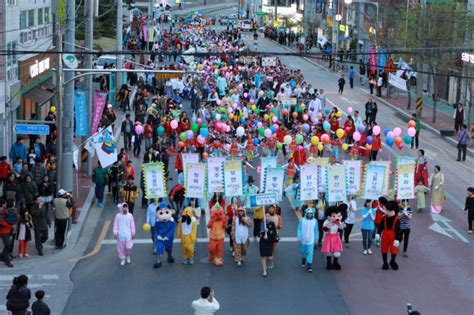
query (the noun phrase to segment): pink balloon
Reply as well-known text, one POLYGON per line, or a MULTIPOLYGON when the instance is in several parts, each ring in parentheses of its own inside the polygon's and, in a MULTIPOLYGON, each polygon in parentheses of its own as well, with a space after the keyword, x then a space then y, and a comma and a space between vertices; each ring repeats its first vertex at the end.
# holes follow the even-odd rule
POLYGON ((219 98, 217 101, 216 99, 216 104, 219 105, 221 105, 221 101, 219 98))
POLYGON ((178 122, 176 120, 172 120, 170 123, 170 127, 173 129, 177 129, 178 125, 178 122))
POLYGON ((228 112, 229 114, 233 112, 233 110, 230 106, 228 109, 228 112))
POLYGON ((361 139, 361 135, 357 130, 355 133, 354 131, 353 138, 355 141, 359 141, 361 139))
POLYGON ((265 129, 264 133, 265 137, 270 138, 272 135, 272 133, 270 129, 268 128, 266 129, 265 129))
POLYGON ((381 128, 378 126, 374 126, 372 130, 373 134, 375 135, 379 135, 381 131, 381 128))
POLYGON ((233 103, 233 107, 234 109, 238 107, 238 104, 237 103, 233 103))
POLYGON ((394 138, 394 136, 395 136, 393 131, 389 131, 387 134, 387 138, 394 138))
POLYGON ((259 121, 257 124, 257 127, 260 128, 262 127, 263 123, 259 121))
POLYGON ((203 136, 199 135, 198 134, 197 140, 200 144, 204 144, 205 140, 205 138, 203 136))
POLYGON ((217 131, 221 131, 223 128, 223 124, 221 122, 217 122, 215 126, 215 127, 217 131))
POLYGON ((309 117, 307 116, 309 115, 304 114, 303 116, 303 120, 306 121, 307 121, 309 117))
POLYGON ((276 123, 278 122, 278 119, 275 115, 272 119, 273 122, 276 123))
POLYGON ((397 127, 393 129, 393 135, 396 136, 400 136, 402 132, 401 128, 397 127))
POLYGON ((108 104, 107 107, 109 109, 113 108, 113 105, 112 104, 108 104))
POLYGON ((249 103, 250 104, 252 104, 250 105, 254 104, 254 100, 250 100, 249 103))
POLYGON ((225 131, 228 132, 232 131, 231 130, 231 127, 227 125, 226 126, 225 131))
POLYGON ((348 113, 352 113, 353 109, 352 107, 348 107, 348 113))
POLYGON ((244 93, 244 98, 247 98, 248 97, 248 93, 244 93))
POLYGON ((318 119, 322 118, 322 113, 318 113, 317 116, 317 118, 320 118, 318 119))
POLYGON ((200 118, 199 119, 198 117, 197 122, 200 126, 202 123, 202 119, 200 118))
POLYGON ((278 124, 274 124, 273 126, 278 132, 279 128, 279 125, 278 124))
POLYGON ((135 132, 137 135, 141 135, 143 132, 143 126, 139 125, 136 125, 135 128, 135 132))
POLYGON ((416 129, 412 127, 410 127, 409 129, 408 127, 407 133, 410 137, 414 137, 416 134, 416 129))

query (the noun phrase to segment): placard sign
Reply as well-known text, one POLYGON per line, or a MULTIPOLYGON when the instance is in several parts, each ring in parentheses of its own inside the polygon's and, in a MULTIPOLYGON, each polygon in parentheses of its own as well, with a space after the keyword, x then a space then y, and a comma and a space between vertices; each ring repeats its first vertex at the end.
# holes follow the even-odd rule
POLYGON ((243 179, 242 160, 224 160, 224 193, 225 197, 243 196, 243 179))
POLYGON ((224 192, 224 180, 223 163, 225 159, 224 157, 210 157, 207 159, 208 179, 207 177, 208 185, 208 191, 212 193, 217 192, 224 192))
POLYGON ((276 168, 277 166, 277 158, 275 157, 262 157, 261 159, 260 174, 260 178, 259 186, 261 191, 265 191, 265 180, 264 180, 267 168, 276 168))
POLYGON ((196 164, 199 163, 199 154, 195 153, 182 153, 182 163, 184 174, 184 178, 188 177, 187 176, 186 174, 187 170, 187 164, 192 163, 196 164))
POLYGON ((285 175, 285 169, 281 168, 267 168, 266 171, 265 184, 265 188, 264 192, 267 193, 275 193, 277 196, 277 200, 280 201, 282 200, 283 192, 283 186, 285 175))
POLYGON ((380 165, 371 164, 367 164, 366 169, 365 178, 364 197, 362 198, 369 200, 376 200, 384 194, 384 184, 385 178, 386 166, 380 165))
POLYGON ((145 199, 154 199, 163 198, 167 196, 166 183, 164 175, 164 166, 162 162, 155 163, 148 163, 142 164, 144 174, 145 182, 144 181, 145 187, 145 199))
POLYGON ((318 200, 318 166, 315 164, 306 164, 300 166, 300 201, 313 200, 318 200))
POLYGON ((327 167, 327 198, 328 202, 334 202, 343 201, 343 202, 347 201, 347 186, 345 173, 345 169, 344 165, 332 165, 327 167))
POLYGON ((361 177, 362 161, 358 160, 345 160, 344 163, 345 170, 346 174, 347 184, 347 193, 350 195, 358 195, 361 189, 361 177))
POLYGON ((415 189, 414 191, 415 183, 414 179, 415 165, 413 164, 401 164, 403 165, 398 165, 397 170, 397 199, 401 200, 404 199, 411 199, 415 198, 415 189))
POLYGON ((277 197, 275 193, 263 193, 265 194, 261 194, 251 195, 249 196, 250 204, 251 207, 255 207, 273 205, 277 203, 277 197))

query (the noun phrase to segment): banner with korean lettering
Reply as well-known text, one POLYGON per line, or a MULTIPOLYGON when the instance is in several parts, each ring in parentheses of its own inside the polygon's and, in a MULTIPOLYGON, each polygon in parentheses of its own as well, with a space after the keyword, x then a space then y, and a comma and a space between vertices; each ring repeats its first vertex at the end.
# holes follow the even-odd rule
POLYGON ((164 173, 164 166, 162 162, 158 162, 156 163, 148 163, 142 164, 143 173, 144 175, 145 198, 150 199, 154 199, 163 198, 167 196, 167 191, 165 178, 164 173))
POLYGON ((397 200, 407 199, 411 199, 415 198, 415 189, 414 191, 415 185, 414 177, 415 169, 415 164, 402 164, 397 166, 397 200))
POLYGON ((224 160, 224 193, 225 197, 243 196, 243 169, 241 160, 224 160))
POLYGON ((326 191, 327 175, 327 167, 329 164, 329 158, 314 158, 313 160, 316 165, 318 165, 318 190, 321 191, 326 191))
POLYGON ((182 153, 182 162, 184 174, 184 178, 186 178, 187 168, 187 164, 192 163, 196 164, 199 163, 199 154, 197 153, 182 153))
POLYGON ((284 187, 285 169, 281 168, 267 168, 266 170, 265 183, 265 193, 275 193, 277 196, 277 200, 280 201, 282 200, 283 192, 284 187))
POLYGON ((107 101, 107 95, 108 95, 106 91, 95 90, 94 95, 94 107, 92 119, 91 134, 97 133, 96 132, 99 126, 100 121, 102 118, 103 111, 107 101))
POLYGON ((264 206, 273 205, 277 203, 277 198, 275 193, 268 193, 263 194, 249 195, 250 206, 253 207, 257 207, 264 206))
POLYGON ((360 193, 361 187, 361 179, 362 161, 358 160, 345 160, 344 163, 345 170, 346 174, 347 184, 347 193, 350 195, 356 195, 360 193))
POLYGON ((269 168, 276 168, 277 166, 277 158, 275 157, 262 157, 261 159, 260 172, 260 179, 259 186, 261 191, 265 191, 265 181, 266 169, 269 168))
POLYGON ((369 51, 369 60, 370 70, 375 71, 377 71, 377 49, 375 48, 370 48, 369 51))
POLYGON ((226 158, 220 157, 207 157, 207 166, 208 176, 207 180, 208 186, 208 192, 214 193, 215 192, 224 192, 224 179, 223 164, 226 158))
POLYGON ((185 180, 185 190, 187 198, 204 198, 205 194, 206 180, 206 164, 202 163, 187 163, 187 170, 185 180))
POLYGON ((88 116, 86 97, 86 91, 83 89, 76 89, 74 93, 74 98, 75 132, 75 136, 88 136, 88 121, 87 114, 88 116))
POLYGON ((388 196, 391 194, 390 189, 390 182, 391 166, 391 162, 389 161, 372 161, 368 163, 370 164, 379 165, 385 166, 384 186, 383 190, 383 194, 387 196, 388 196))
POLYGON ((347 201, 347 185, 345 173, 345 165, 331 165, 327 167, 327 198, 328 202, 347 201))
POLYGON ((300 201, 313 200, 318 200, 318 166, 315 164, 306 164, 300 166, 300 201))
POLYGON ((382 165, 371 164, 367 164, 366 167, 365 174, 364 189, 364 193, 363 198, 369 200, 378 200, 378 198, 384 195, 384 185, 386 170, 386 166, 382 165))

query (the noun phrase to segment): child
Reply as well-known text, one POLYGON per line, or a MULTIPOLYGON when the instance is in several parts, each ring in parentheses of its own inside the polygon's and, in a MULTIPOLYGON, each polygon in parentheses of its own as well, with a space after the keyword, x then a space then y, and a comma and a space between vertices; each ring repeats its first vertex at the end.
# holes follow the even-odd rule
POLYGON ((20 211, 17 239, 19 240, 19 258, 26 257, 31 257, 27 252, 28 247, 28 243, 31 239, 31 232, 32 224, 31 222, 32 218, 27 209, 23 207, 20 211))
POLYGON ((474 219, 474 187, 469 187, 467 190, 467 196, 464 210, 467 214, 468 218, 468 233, 472 235, 472 222, 474 219))
POLYGON ((312 208, 307 208, 303 217, 299 221, 297 232, 297 237, 300 242, 300 253, 302 260, 301 266, 306 268, 307 272, 312 273, 312 263, 313 259, 314 245, 318 240, 319 236, 318 231, 318 222, 315 217, 315 210, 312 208))
POLYGON ((290 205, 293 209, 294 211, 298 211, 301 206, 302 206, 302 202, 300 199, 300 194, 299 187, 300 187, 299 183, 299 179, 296 175, 294 178, 294 182, 292 184, 288 185, 286 189, 285 190, 285 194, 288 199, 290 203, 290 205))
POLYGON ((399 213, 400 223, 400 230, 402 235, 403 249, 403 255, 404 257, 408 257, 406 251, 407 253, 408 242, 409 244, 410 226, 410 221, 412 217, 412 211, 410 207, 407 199, 402 200, 402 208, 403 210, 399 213))
POLYGON ((318 232, 320 236, 318 242, 318 246, 321 247, 323 239, 323 224, 326 218, 325 213, 327 206, 327 204, 325 200, 325 192, 324 194, 323 192, 319 194, 319 198, 316 202, 317 215, 318 225, 318 232))
POLYGON ((197 227, 198 223, 190 207, 183 209, 183 211, 181 220, 178 224, 177 238, 181 240, 183 259, 183 264, 188 265, 193 265, 194 252, 195 244, 197 236, 197 227))
POLYGON ((48 306, 43 300, 45 293, 43 290, 39 290, 35 292, 35 296, 37 299, 32 305, 32 311, 33 315, 48 315, 52 314, 48 306))
POLYGON ((346 248, 349 248, 350 244, 349 240, 351 232, 353 227, 356 222, 356 217, 357 205, 355 196, 352 196, 350 201, 349 203, 349 207, 347 213, 347 218, 345 219, 344 238, 344 244, 346 248))
POLYGON ((426 206, 425 197, 426 192, 430 191, 429 190, 429 188, 424 185, 424 181, 422 177, 418 180, 418 184, 415 188, 415 190, 417 205, 417 211, 420 213, 424 210, 426 206))
POLYGON ((120 265, 123 266, 127 263, 130 264, 131 262, 131 253, 133 246, 133 240, 135 236, 135 224, 133 216, 129 211, 128 204, 124 203, 118 205, 119 211, 116 215, 114 220, 113 231, 114 236, 117 241, 117 250, 119 259, 121 260, 120 265))
POLYGON ((374 228, 374 221, 376 214, 376 210, 371 207, 371 200, 366 200, 364 204, 364 208, 362 210, 362 214, 361 231, 363 239, 363 249, 364 247, 363 255, 372 254, 371 247, 372 236, 374 228))

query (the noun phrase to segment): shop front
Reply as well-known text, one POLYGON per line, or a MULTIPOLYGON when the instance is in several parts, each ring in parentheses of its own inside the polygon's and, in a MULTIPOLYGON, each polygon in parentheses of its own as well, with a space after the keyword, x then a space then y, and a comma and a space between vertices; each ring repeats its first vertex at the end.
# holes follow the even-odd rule
POLYGON ((56 87, 53 83, 53 77, 54 73, 53 70, 56 58, 54 54, 46 53, 44 54, 39 54, 26 60, 20 62, 21 101, 19 106, 16 111, 16 118, 20 120, 44 120, 48 113, 53 101, 53 96, 55 95, 56 87))

